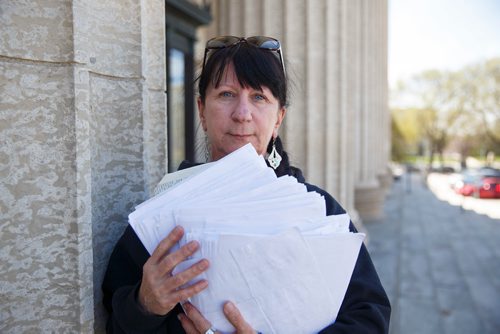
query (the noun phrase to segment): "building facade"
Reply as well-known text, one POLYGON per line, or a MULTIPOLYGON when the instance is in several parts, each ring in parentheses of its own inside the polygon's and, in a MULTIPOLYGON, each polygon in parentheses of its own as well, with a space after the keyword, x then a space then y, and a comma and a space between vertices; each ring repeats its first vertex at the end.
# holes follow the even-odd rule
POLYGON ((304 170, 307 180, 326 189, 346 208, 360 227, 362 219, 380 216, 388 181, 387 166, 390 144, 389 113, 387 107, 387 0, 264 0, 214 1, 154 0, 71 1, 50 0, 25 2, 0 1, 0 229, 2 274, 0 278, 0 332, 103 332, 106 315, 101 305, 100 285, 111 250, 127 223, 127 216, 137 204, 148 198, 156 184, 167 171, 175 169, 178 161, 187 158, 203 158, 203 135, 198 128, 192 85, 203 53, 204 41, 215 35, 269 35, 281 40, 292 86, 291 105, 280 133, 293 163, 304 170))

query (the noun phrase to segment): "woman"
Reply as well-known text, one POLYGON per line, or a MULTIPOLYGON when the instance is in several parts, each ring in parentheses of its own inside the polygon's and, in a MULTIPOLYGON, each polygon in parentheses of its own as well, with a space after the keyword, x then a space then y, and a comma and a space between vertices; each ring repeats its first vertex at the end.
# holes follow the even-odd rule
MULTIPOLYGON (((279 41, 268 37, 258 37, 242 38, 225 36, 212 39, 207 44, 199 86, 198 108, 202 126, 207 136, 209 153, 212 160, 217 160, 250 142, 259 154, 269 153, 268 160, 278 176, 293 175, 311 191, 315 191, 324 196, 328 216, 346 213, 339 204, 324 190, 306 183, 300 170, 289 165, 287 154, 283 149, 278 132, 286 113, 287 99, 287 81, 279 41)), ((174 229, 158 246, 150 257, 138 238, 129 225, 112 253, 103 284, 105 306, 110 313, 107 329, 109 333, 216 333, 207 319, 190 303, 183 303, 184 311, 178 304, 205 289, 209 282, 202 280, 187 288, 177 289, 208 269, 209 263, 205 258, 182 273, 172 275, 173 268, 194 253, 199 247, 198 243, 192 241, 173 253, 168 252, 184 234, 181 226, 174 229)), ((350 283, 336 321, 320 333, 388 333, 390 305, 364 244, 360 251, 350 283)), ((229 302, 223 306, 224 314, 236 329, 236 333, 256 333, 233 304, 229 302)), ((179 168, 187 168, 195 165, 184 161, 179 168)), ((355 230, 351 223, 351 230, 355 230)))

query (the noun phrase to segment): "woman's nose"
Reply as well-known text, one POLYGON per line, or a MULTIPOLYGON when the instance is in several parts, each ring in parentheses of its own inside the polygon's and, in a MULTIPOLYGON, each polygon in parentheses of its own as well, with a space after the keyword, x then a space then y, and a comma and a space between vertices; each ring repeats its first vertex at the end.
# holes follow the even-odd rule
POLYGON ((251 106, 247 98, 241 96, 238 101, 232 114, 232 118, 236 121, 240 122, 244 122, 251 121, 252 117, 251 106))

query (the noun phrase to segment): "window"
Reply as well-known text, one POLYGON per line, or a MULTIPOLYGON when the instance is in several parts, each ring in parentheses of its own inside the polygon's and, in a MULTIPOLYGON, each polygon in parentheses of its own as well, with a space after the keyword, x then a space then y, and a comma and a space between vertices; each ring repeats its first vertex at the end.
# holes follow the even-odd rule
POLYGON ((209 23, 211 19, 208 6, 202 8, 185 0, 166 0, 166 27, 167 83, 167 113, 168 135, 168 172, 176 171, 181 161, 186 159, 194 161, 195 155, 195 110, 194 81, 195 77, 193 52, 197 26, 209 23))
POLYGON ((190 111, 186 109, 186 98, 185 89, 186 83, 185 62, 186 54, 176 48, 170 48, 168 56, 169 68, 170 68, 168 80, 168 139, 169 145, 168 149, 169 155, 169 171, 175 170, 184 159, 191 158, 186 151, 186 138, 190 131, 186 127, 186 118, 191 118, 187 115, 190 111))

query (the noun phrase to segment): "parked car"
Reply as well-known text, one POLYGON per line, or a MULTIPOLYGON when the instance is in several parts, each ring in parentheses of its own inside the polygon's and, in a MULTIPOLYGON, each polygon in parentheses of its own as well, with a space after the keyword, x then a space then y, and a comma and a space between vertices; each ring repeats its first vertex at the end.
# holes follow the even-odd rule
POLYGON ((474 195, 480 198, 500 198, 500 175, 496 176, 487 176, 481 177, 476 186, 475 190, 474 195))
POLYGON ((451 185, 455 192, 464 196, 472 196, 480 198, 500 198, 500 170, 489 168, 482 168, 478 170, 468 170, 454 177, 453 182, 451 185))
POLYGON ((455 180, 452 186, 456 193, 465 196, 470 196, 474 194, 475 189, 475 185, 478 181, 478 177, 476 173, 468 171, 458 175, 455 180))

